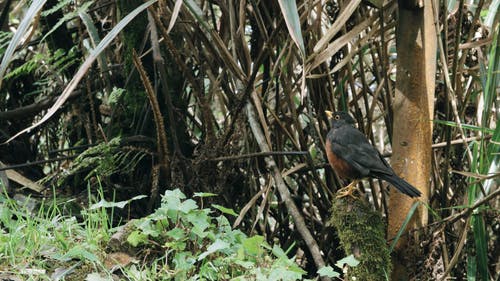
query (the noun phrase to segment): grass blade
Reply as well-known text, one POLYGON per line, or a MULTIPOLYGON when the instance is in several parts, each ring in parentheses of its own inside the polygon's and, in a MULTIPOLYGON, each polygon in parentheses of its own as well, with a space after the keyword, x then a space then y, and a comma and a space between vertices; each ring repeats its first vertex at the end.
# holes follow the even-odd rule
POLYGON ((389 251, 392 252, 399 239, 403 233, 406 228, 407 225, 413 216, 417 208, 421 203, 420 201, 416 201, 412 206, 409 211, 406 217, 397 234, 392 242, 390 246, 389 251))

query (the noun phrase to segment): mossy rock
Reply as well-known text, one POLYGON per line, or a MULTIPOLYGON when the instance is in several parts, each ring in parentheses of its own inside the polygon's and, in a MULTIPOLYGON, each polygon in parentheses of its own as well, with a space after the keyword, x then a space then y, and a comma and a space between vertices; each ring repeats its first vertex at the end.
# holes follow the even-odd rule
POLYGON ((360 263, 355 267, 349 268, 346 280, 388 280, 391 272, 391 264, 389 248, 386 242, 385 233, 385 223, 381 215, 377 212, 371 209, 370 205, 361 199, 347 196, 340 198, 335 198, 332 203, 332 215, 330 221, 338 231, 340 243, 347 255, 352 254, 360 263))

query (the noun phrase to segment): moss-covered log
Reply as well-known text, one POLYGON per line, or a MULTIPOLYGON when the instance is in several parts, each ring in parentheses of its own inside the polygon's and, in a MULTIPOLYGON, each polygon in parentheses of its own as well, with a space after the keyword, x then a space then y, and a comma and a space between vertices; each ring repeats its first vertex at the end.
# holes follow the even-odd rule
POLYGON ((368 204, 362 200, 347 196, 345 197, 333 200, 331 222, 337 230, 340 241, 340 243, 347 255, 352 254, 360 263, 355 267, 349 268, 346 280, 353 280, 354 276, 358 280, 386 280, 390 276, 391 268, 391 263, 389 250, 385 238, 385 223, 381 216, 378 212, 372 210, 368 204))

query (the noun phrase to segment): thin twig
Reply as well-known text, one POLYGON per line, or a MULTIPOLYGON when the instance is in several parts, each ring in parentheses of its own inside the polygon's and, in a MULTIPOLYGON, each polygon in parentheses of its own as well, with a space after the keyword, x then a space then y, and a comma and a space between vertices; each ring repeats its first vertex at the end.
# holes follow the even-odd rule
MULTIPOLYGON (((65 156, 61 157, 35 161, 26 163, 10 165, 8 166, 0 167, 0 171, 8 170, 26 167, 38 165, 43 164, 71 159, 73 159, 79 156, 80 155, 68 155, 70 156, 65 156)), ((89 154, 89 156, 94 156, 98 154, 96 154, 89 154)))
POLYGON ((205 161, 211 161, 216 162, 221 161, 236 160, 248 158, 261 157, 271 156, 278 155, 306 155, 309 153, 306 151, 270 151, 266 152, 260 152, 237 155, 224 156, 210 159, 206 159, 205 161))
POLYGON ((457 221, 459 219, 468 216, 476 209, 482 205, 486 203, 500 194, 500 188, 499 188, 488 195, 477 201, 472 206, 468 207, 460 212, 460 213, 454 215, 450 215, 441 221, 448 223, 453 223, 457 221))
MULTIPOLYGON (((493 136, 491 135, 487 135, 483 136, 477 136, 473 137, 465 138, 465 142, 470 142, 472 141, 484 139, 485 140, 489 139, 493 136)), ((447 146, 447 142, 441 142, 432 145, 432 148, 439 148, 447 146)), ((450 141, 450 142, 451 145, 462 144, 464 143, 464 139, 457 139, 455 140, 450 141)))

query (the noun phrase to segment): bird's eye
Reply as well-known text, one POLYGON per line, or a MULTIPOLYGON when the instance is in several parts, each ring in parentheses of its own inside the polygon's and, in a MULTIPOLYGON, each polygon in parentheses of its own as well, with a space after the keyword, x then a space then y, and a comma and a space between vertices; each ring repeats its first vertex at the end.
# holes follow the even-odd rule
POLYGON ((339 115, 335 115, 334 118, 335 120, 339 120, 340 118, 340 116, 339 115))

